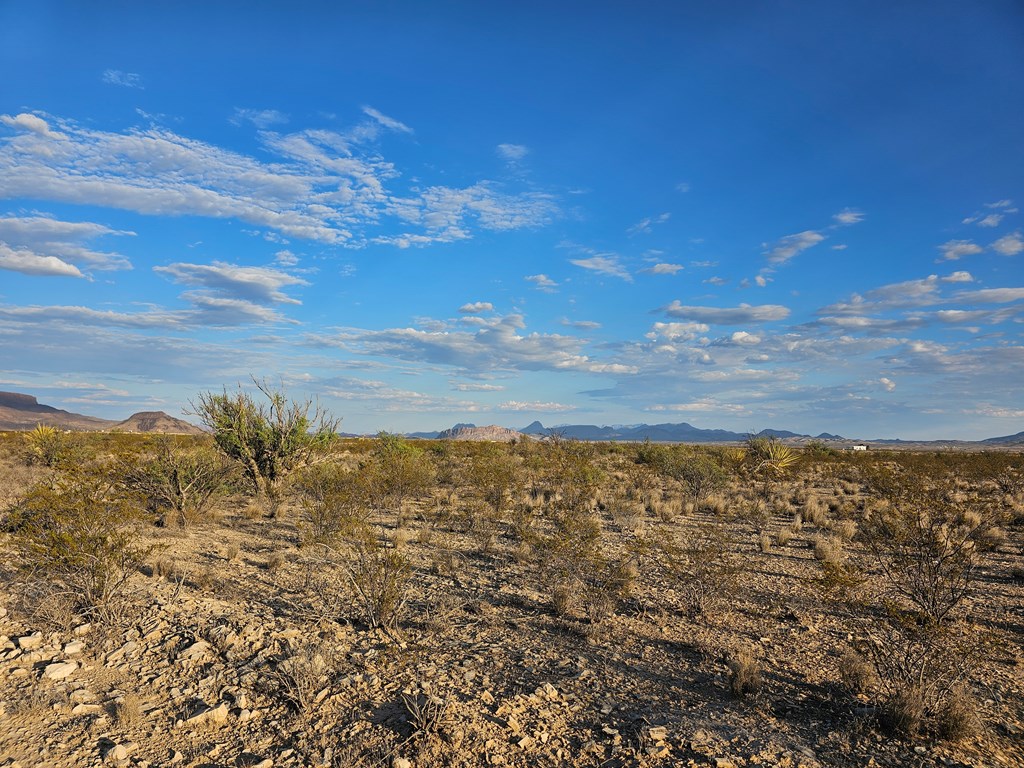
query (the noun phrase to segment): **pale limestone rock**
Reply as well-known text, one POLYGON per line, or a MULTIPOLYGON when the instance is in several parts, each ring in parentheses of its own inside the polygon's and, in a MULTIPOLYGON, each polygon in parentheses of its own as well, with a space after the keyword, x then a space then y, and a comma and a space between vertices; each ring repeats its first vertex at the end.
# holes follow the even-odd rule
POLYGON ((43 678, 51 680, 58 681, 66 679, 79 669, 78 663, 73 661, 67 662, 58 662, 50 664, 46 667, 43 673, 43 678))

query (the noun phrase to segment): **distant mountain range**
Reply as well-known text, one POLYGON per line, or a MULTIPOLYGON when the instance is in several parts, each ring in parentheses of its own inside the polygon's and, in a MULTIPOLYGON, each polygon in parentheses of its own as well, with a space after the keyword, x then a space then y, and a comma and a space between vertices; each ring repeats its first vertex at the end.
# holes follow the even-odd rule
MULTIPOLYGON (((583 424, 546 427, 539 421, 517 430, 493 425, 482 427, 469 423, 459 423, 446 430, 407 433, 405 437, 422 439, 510 441, 525 436, 537 439, 552 435, 587 441, 656 442, 679 443, 736 443, 745 441, 749 434, 720 429, 702 429, 685 422, 675 423, 600 426, 583 424)), ((116 431, 146 433, 201 434, 202 429, 160 411, 139 412, 122 421, 110 420, 74 413, 39 403, 33 395, 0 391, 0 431, 30 430, 41 424, 69 430, 90 431, 116 431)), ((867 443, 882 446, 936 448, 948 447, 1001 448, 1024 447, 1024 432, 976 441, 945 440, 911 441, 896 439, 852 439, 829 433, 822 433, 815 436, 777 429, 765 429, 755 434, 762 437, 771 437, 797 444, 818 440, 841 448, 857 443, 867 443)))
MULTIPOLYGON (((602 426, 590 425, 562 425, 547 428, 538 420, 519 430, 504 430, 512 435, 519 434, 537 438, 555 435, 568 439, 588 441, 655 442, 678 443, 736 443, 745 441, 750 435, 727 430, 698 428, 688 423, 675 423, 602 426)), ((815 435, 797 433, 787 430, 765 429, 755 434, 759 437, 771 437, 796 444, 820 441, 840 447, 861 443, 896 446, 949 447, 1005 447, 1024 446, 1024 432, 1013 435, 977 441, 943 440, 927 441, 909 441, 897 439, 853 439, 826 432, 815 435)), ((458 424, 448 430, 440 431, 407 433, 406 437, 424 439, 496 439, 485 435, 483 431, 503 429, 498 427, 479 428, 472 424, 458 424)), ((502 439, 509 439, 507 433, 502 439)))
POLYGON ((202 429, 160 411, 139 412, 122 421, 107 420, 75 413, 39 403, 36 397, 22 393, 0 392, 0 431, 16 431, 31 430, 40 424, 67 430, 86 431, 112 431, 145 433, 202 434, 202 429))

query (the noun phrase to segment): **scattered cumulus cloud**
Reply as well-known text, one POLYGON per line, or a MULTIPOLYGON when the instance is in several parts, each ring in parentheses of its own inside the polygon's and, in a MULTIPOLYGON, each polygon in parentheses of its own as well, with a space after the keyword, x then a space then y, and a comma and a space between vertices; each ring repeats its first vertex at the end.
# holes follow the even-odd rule
POLYGON ((950 283, 966 283, 974 281, 974 278, 969 271, 955 271, 949 275, 939 279, 943 282, 950 283))
POLYGON ((506 386, 493 384, 472 382, 450 382, 451 388, 456 391, 469 392, 496 392, 505 390, 506 386))
POLYGON ((104 83, 118 86, 139 89, 145 89, 140 74, 113 69, 107 69, 102 74, 101 79, 104 83))
POLYGON ((588 258, 572 259, 569 262, 576 266, 605 275, 616 277, 628 282, 633 282, 633 277, 622 264, 619 256, 611 253, 599 254, 588 258))
POLYGON ((121 254, 96 250, 91 247, 92 241, 108 236, 134 236, 133 232, 112 229, 101 224, 90 222, 72 222, 60 220, 47 215, 36 214, 24 216, 0 216, 0 244, 25 255, 30 254, 54 266, 53 258, 67 265, 78 265, 89 270, 118 270, 131 269, 131 262, 121 254))
POLYGON ((658 263, 639 271, 642 273, 656 275, 674 275, 684 269, 683 265, 671 263, 658 263))
POLYGON ((0 115, 0 122, 12 128, 19 129, 30 132, 46 139, 65 140, 68 138, 65 134, 51 129, 47 121, 34 114, 23 113, 14 116, 6 115, 0 115))
POLYGON ((679 192, 683 193, 687 193, 691 191, 691 183, 684 181, 676 184, 675 189, 679 192))
POLYGON ((268 129, 275 125, 289 123, 289 117, 280 111, 269 109, 260 110, 252 109, 235 108, 234 114, 230 120, 234 125, 240 125, 245 122, 249 122, 261 129, 268 129))
POLYGON ((387 129, 400 133, 413 134, 412 128, 398 120, 388 116, 376 109, 370 106, 362 106, 362 112, 387 129))
POLYGON ((631 235, 644 234, 648 234, 652 232, 654 226, 665 223, 670 220, 671 214, 666 212, 659 215, 651 217, 647 217, 627 229, 627 234, 631 235))
POLYGON ((863 221, 865 215, 864 213, 854 209, 847 208, 833 216, 833 220, 838 224, 843 225, 852 225, 863 221))
POLYGON ((749 323, 771 322, 784 319, 789 316, 790 311, 787 307, 779 305, 765 305, 753 306, 744 303, 736 307, 728 307, 724 308, 701 306, 686 306, 675 300, 670 304, 660 309, 671 317, 703 323, 719 325, 733 325, 749 323))
POLYGON ((504 160, 509 163, 518 163, 525 159, 530 151, 526 146, 508 143, 497 144, 496 150, 497 154, 504 160))
POLYGON ((0 241, 0 270, 7 270, 33 276, 59 276, 83 278, 83 274, 77 267, 54 256, 47 256, 34 253, 24 248, 12 248, 0 241))
POLYGON ((1006 235, 995 241, 992 245, 993 250, 1005 256, 1014 256, 1024 251, 1024 239, 1022 239, 1021 233, 1019 231, 1006 235))
POLYGON ((458 311, 465 314, 474 314, 493 311, 494 307, 491 302, 487 302, 477 301, 478 302, 467 303, 461 306, 458 311))
POLYGON ((540 273, 542 274, 531 275, 524 277, 524 280, 533 283, 537 290, 545 292, 553 292, 557 290, 559 284, 550 278, 546 274, 540 273))
POLYGON ((889 378, 885 377, 881 377, 879 381, 887 392, 893 392, 896 388, 896 383, 889 378))
MULTIPOLYGON (((306 280, 271 267, 249 267, 221 262, 206 264, 174 263, 170 265, 153 267, 153 271, 167 276, 178 283, 215 291, 227 298, 266 304, 282 303, 297 304, 302 302, 285 294, 281 289, 287 286, 308 285, 306 280)), ((191 294, 194 299, 198 294, 191 294)), ((209 306, 210 302, 203 300, 209 306)))
POLYGON ((765 253, 769 262, 775 265, 784 264, 800 253, 823 241, 826 237, 816 231, 809 230, 783 237, 765 253))
POLYGON ((95 130, 68 120, 56 120, 59 130, 38 115, 0 115, 0 121, 14 129, 14 135, 0 137, 0 198, 29 198, 123 209, 154 216, 194 215, 220 219, 234 219, 269 230, 265 235, 360 247, 371 241, 404 247, 472 238, 475 228, 502 231, 546 225, 560 213, 553 196, 536 190, 514 192, 486 179, 464 187, 416 186, 401 194, 388 188, 401 174, 374 150, 364 150, 361 142, 371 141, 382 125, 376 121, 346 133, 327 130, 306 130, 288 134, 260 131, 259 138, 265 151, 278 157, 270 162, 179 135, 158 125, 119 133, 95 130), (397 235, 373 235, 369 231, 388 220, 416 229, 397 235))
POLYGON ((527 402, 511 400, 500 404, 497 410, 509 412, 565 412, 575 410, 575 406, 552 402, 527 402))
POLYGON ((969 240, 951 240, 939 246, 941 255, 940 260, 957 260, 966 256, 979 254, 983 252, 983 248, 969 240))
POLYGON ((572 320, 563 317, 559 321, 561 325, 574 328, 581 330, 595 330, 602 327, 601 323, 595 321, 583 320, 572 320))

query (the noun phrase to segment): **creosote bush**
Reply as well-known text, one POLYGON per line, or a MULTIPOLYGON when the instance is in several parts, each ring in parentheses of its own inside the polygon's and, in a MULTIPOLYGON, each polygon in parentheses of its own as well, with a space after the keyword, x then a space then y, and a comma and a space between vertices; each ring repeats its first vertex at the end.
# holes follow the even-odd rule
POLYGON ((310 400, 301 401, 289 400, 283 391, 273 389, 268 383, 254 378, 254 383, 263 400, 241 390, 233 394, 202 392, 192 404, 192 411, 213 433, 216 446, 230 459, 237 462, 257 497, 266 500, 272 515, 276 515, 285 479, 295 470, 322 460, 329 456, 339 422, 310 400))
POLYGON ((190 439, 161 436, 157 441, 153 453, 124 462, 123 475, 126 486, 140 496, 150 508, 162 514, 164 523, 185 526, 207 515, 223 491, 233 467, 208 444, 190 439))
POLYGON ((111 620, 118 616, 127 592, 128 580, 153 549, 141 545, 139 532, 140 508, 135 499, 127 495, 110 477, 114 473, 105 467, 93 467, 65 473, 54 482, 37 484, 9 511, 7 523, 29 579, 43 586, 52 595, 64 595, 82 615, 101 620, 111 620))

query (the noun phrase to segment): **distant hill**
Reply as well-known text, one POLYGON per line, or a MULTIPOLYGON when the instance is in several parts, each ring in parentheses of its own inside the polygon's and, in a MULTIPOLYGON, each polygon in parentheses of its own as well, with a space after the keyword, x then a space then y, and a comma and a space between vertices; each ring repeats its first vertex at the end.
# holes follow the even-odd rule
POLYGON ((442 440, 510 442, 523 438, 523 434, 514 430, 494 425, 481 427, 461 424, 438 433, 437 438, 442 440))
POLYGON ((117 431, 147 433, 200 434, 199 428, 161 412, 140 412, 123 421, 108 420, 75 413, 39 403, 36 397, 27 394, 10 392, 0 392, 0 431, 20 431, 31 430, 40 424, 73 431, 117 431))
MULTIPOLYGON (((719 429, 701 429, 684 422, 676 424, 669 423, 652 425, 645 424, 625 426, 565 425, 547 429, 538 420, 520 430, 525 434, 537 436, 557 434, 565 438, 592 441, 619 441, 636 442, 647 440, 654 442, 697 442, 704 443, 727 442, 742 442, 747 438, 748 434, 719 429)), ((766 429, 758 433, 758 436, 784 438, 809 438, 811 437, 787 431, 766 429)))
POLYGON ((126 420, 111 427, 111 431, 142 433, 188 434, 203 434, 203 430, 182 420, 172 417, 161 411, 145 411, 134 414, 126 420))
POLYGON ((982 444, 1005 445, 1024 445, 1024 431, 1012 435, 990 438, 980 441, 982 444))

